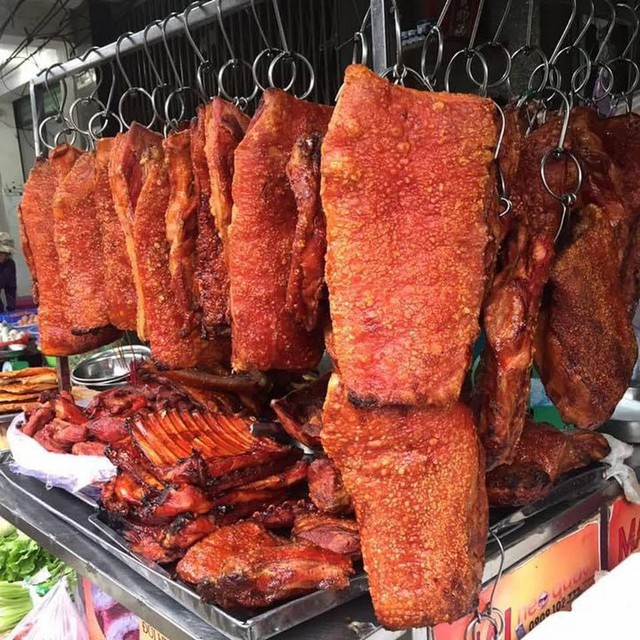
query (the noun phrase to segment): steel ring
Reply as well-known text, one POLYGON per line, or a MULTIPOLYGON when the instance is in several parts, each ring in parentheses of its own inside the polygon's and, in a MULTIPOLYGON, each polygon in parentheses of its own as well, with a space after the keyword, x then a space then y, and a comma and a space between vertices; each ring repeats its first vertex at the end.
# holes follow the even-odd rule
MULTIPOLYGON (((261 91, 265 91, 267 87, 267 83, 263 84, 258 77, 259 64, 265 56, 273 59, 277 56, 284 52, 280 49, 274 48, 268 48, 261 51, 256 57, 252 65, 252 74, 255 83, 261 91)), ((282 90, 286 91, 290 90, 294 83, 297 76, 297 65, 295 64, 295 60, 292 60, 292 77, 288 85, 282 90)))
MULTIPOLYGON (((496 42, 486 42, 474 47, 474 51, 480 52, 484 49, 492 47, 496 48, 502 51, 505 57, 506 63, 505 69, 502 75, 496 80, 492 82, 487 82, 487 88, 492 88, 502 85, 509 77, 511 72, 512 60, 511 55, 507 48, 502 43, 496 42)), ((474 85, 481 87, 482 83, 478 82, 473 75, 472 67, 473 57, 471 57, 467 60, 466 69, 467 77, 472 81, 474 85)))
POLYGON ((100 107, 100 111, 105 111, 106 107, 100 100, 94 97, 82 97, 77 99, 70 105, 68 117, 74 128, 79 132, 86 135, 90 135, 88 130, 82 130, 76 120, 75 114, 80 104, 84 104, 88 105, 93 103, 100 107))
POLYGON ((196 73, 196 84, 201 97, 205 102, 212 98, 216 94, 217 86, 217 79, 215 73, 209 75, 213 78, 214 84, 214 89, 210 96, 206 89, 204 83, 204 73, 213 71, 213 65, 209 60, 205 60, 198 65, 196 73))
POLYGON ((426 79, 419 73, 410 67, 403 65, 399 68, 397 64, 388 68, 380 74, 381 77, 387 79, 393 75, 393 84, 404 86, 405 80, 408 76, 414 78, 417 82, 425 87, 430 91, 434 90, 428 79, 426 79))
POLYGON ((420 68, 424 80, 431 86, 434 84, 434 79, 440 69, 442 62, 444 50, 444 41, 441 30, 437 25, 433 25, 429 30, 426 35, 422 46, 420 68), (437 50, 434 68, 431 74, 427 74, 426 69, 428 45, 432 34, 435 34, 437 38, 437 50))
POLYGON ((167 123, 180 122, 184 117, 186 110, 185 102, 182 96, 189 91, 193 91, 196 93, 191 87, 181 87, 170 92, 165 100, 163 107, 164 118, 163 122, 167 123), (170 110, 171 103, 174 98, 179 98, 179 103, 180 109, 178 115, 175 117, 171 117, 169 112, 170 110))
POLYGON ((152 95, 144 89, 140 87, 129 87, 120 97, 118 104, 118 115, 123 125, 128 131, 133 123, 128 123, 123 114, 123 106, 127 97, 130 95, 134 96, 135 95, 141 94, 148 99, 152 107, 153 115, 151 120, 145 127, 148 129, 154 125, 157 119, 157 114, 152 95))
POLYGON ((444 83, 446 92, 450 92, 450 78, 454 63, 458 57, 462 55, 470 59, 477 55, 481 63, 484 74, 484 80, 480 85, 476 85, 479 89, 478 95, 484 98, 487 94, 488 86, 488 76, 489 72, 487 63, 485 57, 478 51, 474 49, 461 49, 453 55, 448 64, 445 73, 444 83))
POLYGON ((309 80, 309 84, 305 92, 300 95, 294 94, 295 97, 299 99, 305 99, 311 94, 315 85, 315 72, 312 65, 306 57, 296 52, 289 52, 283 51, 274 58, 269 66, 268 75, 269 84, 272 88, 275 87, 273 79, 274 71, 278 63, 283 60, 291 57, 302 62, 309 72, 310 76, 309 80))
MULTIPOLYGON (((618 57, 606 63, 608 67, 611 71, 615 63, 623 62, 628 64, 633 72, 633 79, 626 91, 619 93, 614 92, 612 87, 611 95, 616 98, 620 99, 624 99, 630 96, 636 89, 640 83, 640 66, 634 61, 628 58, 622 57, 618 57)), ((615 74, 612 73, 615 82, 615 74)))
POLYGON ((575 197, 579 191, 582 185, 583 175, 581 166, 575 155, 570 150, 559 148, 553 148, 546 152, 541 161, 540 174, 544 185, 547 191, 552 197, 561 202, 570 201, 571 197, 575 197), (575 165, 577 172, 575 188, 562 194, 556 193, 550 185, 547 178, 546 171, 546 166, 551 158, 559 160, 563 156, 568 157, 575 165))
POLYGON ((465 633, 465 640, 474 640, 477 636, 478 627, 482 625, 485 620, 493 629, 495 633, 494 638, 500 638, 498 623, 491 616, 483 613, 484 614, 479 614, 471 620, 467 626, 465 633))
POLYGON ((88 123, 89 135, 94 141, 98 139, 107 128, 110 116, 118 125, 119 132, 122 133, 124 129, 123 124, 118 115, 110 111, 105 111, 94 114, 90 119, 88 123), (100 130, 94 131, 94 122, 100 117, 105 118, 100 130))
POLYGON ((72 127, 67 127, 57 132, 54 137, 54 147, 57 147, 60 143, 60 139, 64 134, 65 138, 68 134, 71 134, 71 140, 67 143, 70 145, 74 145, 77 139, 78 132, 72 127))
MULTIPOLYGON (((536 54, 540 59, 540 64, 536 66, 530 75, 527 84, 527 90, 533 93, 539 93, 547 84, 549 77, 549 71, 550 67, 547 55, 544 52, 539 46, 530 46, 524 45, 511 54, 511 72, 513 72, 513 65, 515 60, 522 55, 529 56, 532 54, 536 54), (544 70, 542 80, 538 87, 534 89, 533 80, 539 68, 544 70)), ((510 80, 511 73, 510 74, 508 80, 510 80)))
POLYGON ((254 87, 252 93, 248 96, 233 96, 229 93, 228 93, 224 84, 224 75, 228 68, 234 69, 243 66, 252 72, 252 67, 248 62, 234 58, 232 58, 225 63, 220 69, 218 73, 218 88, 219 92, 223 97, 232 102, 241 97, 244 97, 248 102, 254 99, 259 90, 258 85, 254 83, 254 87))
POLYGON ((591 73, 592 62, 588 52, 581 47, 576 45, 568 45, 560 50, 556 55, 552 67, 553 71, 557 74, 557 82, 554 86, 560 89, 562 81, 562 76, 557 66, 558 59, 567 54, 573 51, 577 51, 579 55, 583 57, 584 65, 580 65, 576 70, 584 68, 587 72, 584 79, 578 87, 574 87, 576 75, 575 70, 571 78, 571 91, 575 93, 582 90, 587 83, 591 73))
POLYGON ((54 144, 50 145, 44 137, 46 125, 50 122, 55 122, 59 124, 64 124, 66 129, 73 129, 72 125, 63 115, 59 114, 55 114, 47 117, 41 122, 38 128, 38 133, 40 140, 45 147, 50 150, 54 149, 56 145, 54 140, 54 144))
POLYGON ((579 73, 588 65, 582 65, 573 72, 571 80, 572 90, 575 95, 585 102, 588 102, 592 99, 586 96, 581 93, 586 86, 594 71, 598 71, 603 68, 606 71, 609 78, 609 85, 605 89, 605 93, 597 100, 602 100, 610 95, 613 88, 614 80, 613 72, 607 64, 603 63, 596 63, 591 65, 591 68, 589 74, 585 79, 582 84, 577 90, 573 88, 579 73))

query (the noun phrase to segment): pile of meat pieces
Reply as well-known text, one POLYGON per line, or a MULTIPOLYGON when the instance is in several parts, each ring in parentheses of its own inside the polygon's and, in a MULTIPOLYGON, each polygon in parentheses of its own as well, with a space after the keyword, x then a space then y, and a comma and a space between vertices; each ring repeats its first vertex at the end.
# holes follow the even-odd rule
POLYGON ((197 406, 187 394, 177 390, 174 386, 150 381, 135 386, 131 385, 103 392, 97 395, 86 409, 77 406, 72 396, 65 391, 42 394, 40 405, 25 413, 25 421, 21 428, 24 434, 33 438, 49 451, 55 453, 71 453, 77 455, 104 455, 108 445, 117 443, 128 435, 126 424, 128 419, 133 415, 148 412, 166 410, 169 406, 188 410, 197 406))
POLYGON ((360 556, 356 521, 345 517, 351 510, 350 503, 333 495, 340 492, 334 470, 323 461, 308 462, 302 459, 302 450, 251 434, 250 419, 218 413, 169 409, 163 412, 138 415, 129 421, 128 436, 107 448, 107 456, 118 468, 118 475, 104 486, 100 502, 110 523, 123 531, 133 551, 155 562, 170 563, 182 558, 176 569, 178 577, 195 586, 205 599, 227 607, 258 607, 318 588, 345 588, 353 571, 352 560, 360 556), (290 531, 290 537, 281 537, 266 530, 290 531))

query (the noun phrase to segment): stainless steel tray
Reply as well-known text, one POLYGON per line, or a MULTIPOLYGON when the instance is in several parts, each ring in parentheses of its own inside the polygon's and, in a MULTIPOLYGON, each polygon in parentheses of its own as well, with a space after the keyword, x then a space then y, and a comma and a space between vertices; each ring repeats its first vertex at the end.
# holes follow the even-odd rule
POLYGON ((13 473, 8 462, 0 463, 0 476, 28 495, 52 513, 72 526, 131 567, 134 571, 228 637, 237 640, 264 640, 293 627, 360 596, 368 590, 367 577, 362 573, 352 579, 349 588, 341 591, 320 590, 281 604, 264 611, 246 611, 230 613, 214 605, 204 603, 193 589, 172 579, 172 575, 158 565, 130 552, 126 542, 112 529, 98 519, 96 509, 87 501, 79 499, 58 488, 47 489, 39 480, 13 473))

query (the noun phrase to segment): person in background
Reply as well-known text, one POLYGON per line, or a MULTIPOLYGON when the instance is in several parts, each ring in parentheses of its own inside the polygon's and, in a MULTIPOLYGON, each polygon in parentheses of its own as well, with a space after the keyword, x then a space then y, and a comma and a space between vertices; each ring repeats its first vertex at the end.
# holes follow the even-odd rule
MULTIPOLYGON (((0 292, 3 290, 6 302, 6 310, 11 311, 15 310, 16 306, 16 291, 17 287, 16 274, 16 266, 12 256, 14 249, 14 241, 9 233, 0 231, 0 292)), ((5 303, 0 296, 0 313, 5 312, 5 303)))

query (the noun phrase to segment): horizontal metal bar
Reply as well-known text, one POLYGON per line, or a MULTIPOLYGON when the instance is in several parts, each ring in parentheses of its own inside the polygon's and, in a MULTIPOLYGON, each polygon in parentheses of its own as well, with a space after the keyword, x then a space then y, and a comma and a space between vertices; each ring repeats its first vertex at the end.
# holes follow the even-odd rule
MULTIPOLYGON (((55 65, 47 75, 47 82, 50 83, 95 67, 116 58, 116 43, 114 42, 87 53, 85 60, 78 57, 67 62, 55 65)), ((210 0, 191 10, 188 17, 189 28, 197 27, 217 19, 218 15, 216 7, 218 0, 210 0)), ((119 49, 120 56, 142 49, 143 44, 143 31, 141 30, 122 40, 119 49)), ((223 17, 237 12, 250 6, 252 0, 219 0, 223 17)), ((181 14, 168 22, 166 28, 166 35, 171 37, 185 32, 181 14)), ((152 44, 162 39, 162 31, 159 25, 155 25, 148 30, 146 37, 147 44, 152 44)), ((36 84, 44 83, 46 70, 42 70, 32 81, 36 84)))

